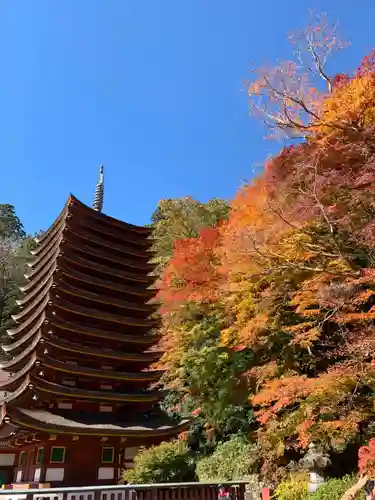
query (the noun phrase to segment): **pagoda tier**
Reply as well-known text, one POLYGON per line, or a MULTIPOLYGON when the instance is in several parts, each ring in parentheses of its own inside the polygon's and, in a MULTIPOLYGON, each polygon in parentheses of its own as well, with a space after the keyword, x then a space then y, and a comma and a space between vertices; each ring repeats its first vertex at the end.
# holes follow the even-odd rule
POLYGON ((1 412, 1 436, 9 428, 8 444, 20 447, 49 440, 53 436, 70 437, 77 441, 85 436, 98 436, 102 440, 120 438, 135 446, 153 443, 173 436, 187 427, 187 422, 176 423, 168 419, 158 408, 157 403, 164 394, 153 388, 163 373, 149 368, 161 355, 154 347, 158 339, 154 332, 157 323, 155 303, 151 303, 155 296, 152 275, 150 229, 124 223, 95 211, 71 196, 62 212, 50 229, 39 239, 26 275, 27 283, 21 289, 24 295, 18 303, 20 310, 13 318, 15 326, 8 331, 9 342, 2 346, 6 357, 0 364, 0 369, 8 375, 0 384, 0 390, 5 391, 1 412))

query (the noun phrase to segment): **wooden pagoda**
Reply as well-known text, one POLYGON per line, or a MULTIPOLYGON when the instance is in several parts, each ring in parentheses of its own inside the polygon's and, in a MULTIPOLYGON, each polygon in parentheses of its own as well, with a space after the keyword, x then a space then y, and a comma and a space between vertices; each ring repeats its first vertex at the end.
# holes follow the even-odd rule
POLYGON ((153 296, 150 257, 150 229, 121 222, 101 213, 103 192, 97 188, 93 210, 70 195, 63 211, 49 230, 39 239, 26 277, 28 282, 22 289, 24 296, 19 302, 20 312, 14 316, 15 326, 8 332, 9 342, 2 347, 7 356, 0 366, 7 376, 0 386, 4 396, 1 407, 0 439, 15 455, 10 482, 43 483, 68 486, 117 483, 124 468, 132 466, 132 459, 138 447, 157 443, 172 437, 184 430, 189 423, 171 421, 157 408, 161 393, 151 388, 162 374, 149 368, 161 356, 153 347, 157 339, 153 333, 157 321, 152 317, 156 306, 149 303, 153 296))

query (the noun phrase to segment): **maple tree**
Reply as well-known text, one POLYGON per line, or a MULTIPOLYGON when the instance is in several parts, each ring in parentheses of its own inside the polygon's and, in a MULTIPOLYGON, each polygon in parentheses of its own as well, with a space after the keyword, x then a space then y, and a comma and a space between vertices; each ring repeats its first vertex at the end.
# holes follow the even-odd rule
POLYGON ((224 200, 214 198, 205 203, 199 202, 190 197, 173 199, 166 199, 160 200, 157 207, 152 216, 152 223, 154 242, 155 259, 158 265, 156 272, 159 275, 165 267, 173 253, 175 243, 181 239, 194 238, 199 236, 201 229, 209 227, 215 227, 219 221, 224 220, 228 217, 229 209, 228 203, 224 200))
MULTIPOLYGON (((280 474, 292 461, 298 461, 312 441, 331 453, 345 453, 350 446, 360 447, 375 435, 375 353, 375 143, 373 138, 375 126, 375 58, 372 52, 352 75, 329 76, 325 67, 329 55, 345 46, 325 19, 318 25, 312 25, 293 38, 297 59, 302 62, 306 53, 312 55, 313 66, 300 67, 284 64, 271 71, 261 72, 250 91, 251 96, 264 100, 256 111, 267 112, 273 127, 304 136, 305 140, 295 145, 284 147, 278 155, 268 160, 261 176, 239 190, 231 205, 228 217, 188 238, 175 242, 169 262, 164 266, 159 283, 162 321, 160 347, 166 351, 158 366, 167 370, 163 381, 173 392, 173 407, 178 414, 192 414, 209 444, 242 431, 257 445, 259 464, 266 475, 280 474), (318 92, 311 89, 307 76, 310 72, 318 75, 326 86, 318 92)), ((373 440, 361 450, 359 466, 364 470, 371 467, 373 440)))

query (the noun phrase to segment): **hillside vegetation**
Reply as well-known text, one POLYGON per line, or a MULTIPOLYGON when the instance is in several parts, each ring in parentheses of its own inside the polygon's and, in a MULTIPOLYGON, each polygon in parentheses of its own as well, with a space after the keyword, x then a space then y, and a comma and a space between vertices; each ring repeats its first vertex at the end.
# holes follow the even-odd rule
MULTIPOLYGON (((198 463, 197 470, 205 478, 206 471, 223 470, 223 460, 228 459, 226 470, 238 475, 242 467, 230 468, 233 447, 237 446, 239 459, 245 462, 242 475, 259 471, 269 478, 279 477, 301 458, 312 441, 320 446, 340 463, 342 475, 356 468, 356 451, 374 435, 375 403, 375 197, 375 77, 374 54, 367 55, 352 75, 344 74, 328 77, 327 57, 345 46, 323 16, 317 23, 294 35, 291 41, 299 62, 284 62, 275 68, 260 68, 248 86, 252 112, 263 116, 273 135, 285 135, 293 141, 267 162, 261 175, 240 189, 230 204, 229 214, 219 210, 216 222, 205 227, 195 221, 199 234, 175 239, 170 255, 164 259, 158 284, 162 319, 160 348, 166 352, 157 367, 167 370, 162 384, 170 391, 163 405, 173 415, 195 417, 191 430, 178 437, 187 444, 186 452, 198 463), (219 454, 226 442, 233 443, 226 454, 219 454), (211 464, 219 453, 218 468, 211 464)), ((200 219, 190 212, 185 212, 186 222, 200 219)), ((155 220, 155 235, 161 230, 155 220)))

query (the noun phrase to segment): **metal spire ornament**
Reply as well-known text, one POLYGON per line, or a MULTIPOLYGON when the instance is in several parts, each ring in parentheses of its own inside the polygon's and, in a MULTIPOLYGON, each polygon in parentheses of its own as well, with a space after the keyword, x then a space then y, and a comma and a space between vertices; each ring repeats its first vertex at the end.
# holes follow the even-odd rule
POLYGON ((94 196, 93 207, 97 212, 101 212, 103 207, 104 195, 104 168, 103 164, 100 165, 99 178, 99 182, 97 183, 94 196))

